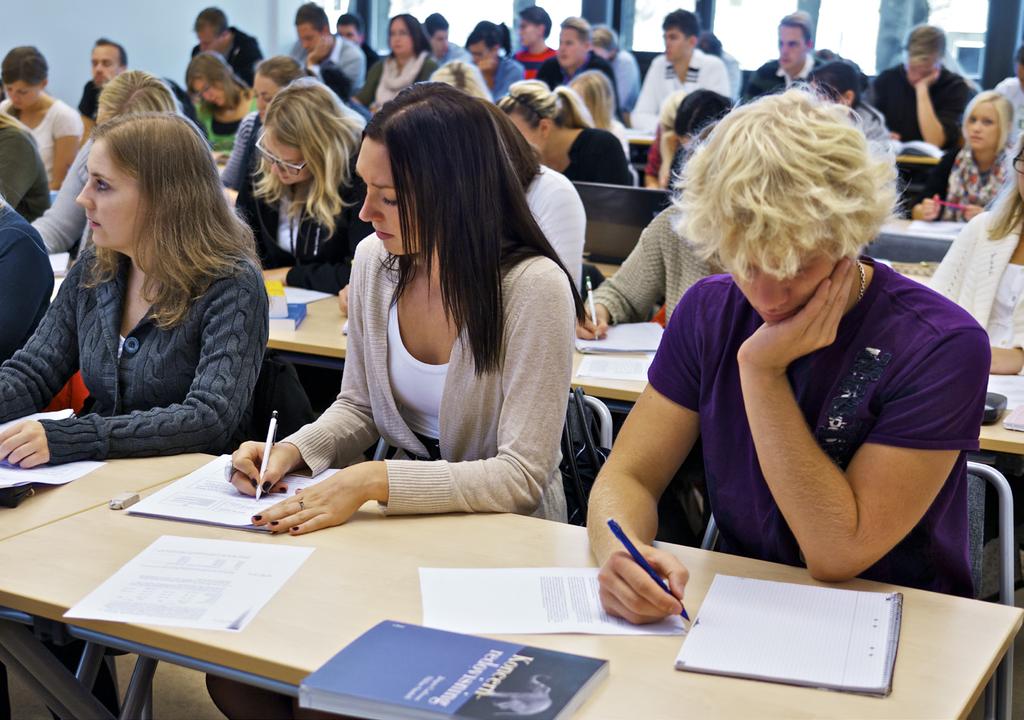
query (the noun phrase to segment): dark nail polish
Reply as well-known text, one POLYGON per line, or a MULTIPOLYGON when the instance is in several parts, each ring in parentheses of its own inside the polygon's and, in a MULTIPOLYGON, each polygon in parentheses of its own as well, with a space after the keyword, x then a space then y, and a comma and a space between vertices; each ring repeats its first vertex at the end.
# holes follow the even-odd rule
POLYGON ((275 526, 278 525, 278 521, 271 521, 270 524, 271 526, 275 526))
POLYGON ((257 484, 255 480, 250 479, 250 482, 253 488, 256 488, 257 484))
POLYGON ((271 487, 271 482, 269 481, 265 481, 262 486, 263 492, 269 492, 269 491, 271 487))
POLYGON ((293 527, 290 530, 294 532, 299 530, 299 527, 297 526, 293 527))
POLYGON ((256 515, 251 519, 256 522, 260 521, 262 519, 262 515, 256 515))

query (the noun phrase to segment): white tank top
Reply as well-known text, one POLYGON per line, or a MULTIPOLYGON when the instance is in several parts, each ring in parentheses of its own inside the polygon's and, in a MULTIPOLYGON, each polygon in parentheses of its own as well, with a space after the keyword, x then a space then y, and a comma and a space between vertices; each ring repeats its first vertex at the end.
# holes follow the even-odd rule
POLYGON ((396 303, 390 307, 388 325, 388 369, 391 387, 400 414, 410 428, 415 432, 433 439, 439 439, 439 411, 449 364, 435 365, 423 363, 411 355, 405 347, 400 334, 396 303))

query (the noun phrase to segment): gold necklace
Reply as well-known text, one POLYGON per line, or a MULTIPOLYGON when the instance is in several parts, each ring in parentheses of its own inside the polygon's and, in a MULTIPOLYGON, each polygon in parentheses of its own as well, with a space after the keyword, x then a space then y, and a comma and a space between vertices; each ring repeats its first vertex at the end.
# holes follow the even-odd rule
POLYGON ((860 302, 864 296, 866 289, 866 274, 862 264, 858 259, 857 264, 859 274, 860 284, 857 302, 860 302))

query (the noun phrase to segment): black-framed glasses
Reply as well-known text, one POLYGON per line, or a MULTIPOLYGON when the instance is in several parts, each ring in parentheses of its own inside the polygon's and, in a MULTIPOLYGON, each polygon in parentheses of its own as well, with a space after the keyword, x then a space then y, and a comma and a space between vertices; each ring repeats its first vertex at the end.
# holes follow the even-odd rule
POLYGON ((1013 161, 1013 166, 1015 170, 1018 174, 1024 175, 1024 153, 1020 154, 1013 161))
POLYGON ((261 135, 255 144, 256 149, 260 152, 261 156, 266 159, 269 163, 278 167, 284 172, 292 176, 298 176, 306 166, 306 162, 298 164, 287 162, 277 157, 264 148, 263 143, 263 135, 261 135))

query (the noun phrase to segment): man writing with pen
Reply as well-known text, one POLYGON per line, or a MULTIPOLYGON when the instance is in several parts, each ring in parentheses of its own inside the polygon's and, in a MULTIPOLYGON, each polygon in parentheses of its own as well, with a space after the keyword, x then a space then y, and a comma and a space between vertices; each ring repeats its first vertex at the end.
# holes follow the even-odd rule
POLYGON ((968 596, 973 592, 968 560, 965 452, 977 448, 989 363, 988 341, 982 327, 953 303, 859 254, 889 216, 895 197, 895 170, 884 153, 876 156, 848 111, 796 89, 738 108, 720 123, 683 169, 680 232, 702 255, 730 272, 696 282, 677 306, 649 374, 650 383, 629 416, 591 494, 588 524, 592 550, 600 566, 601 598, 607 612, 641 624, 681 612, 689 572, 672 553, 651 546, 658 529, 656 503, 698 438, 702 438, 708 498, 720 531, 719 551, 805 567, 818 580, 839 581, 859 577, 968 596), (606 524, 613 517, 669 587, 667 594, 621 546, 606 524))

